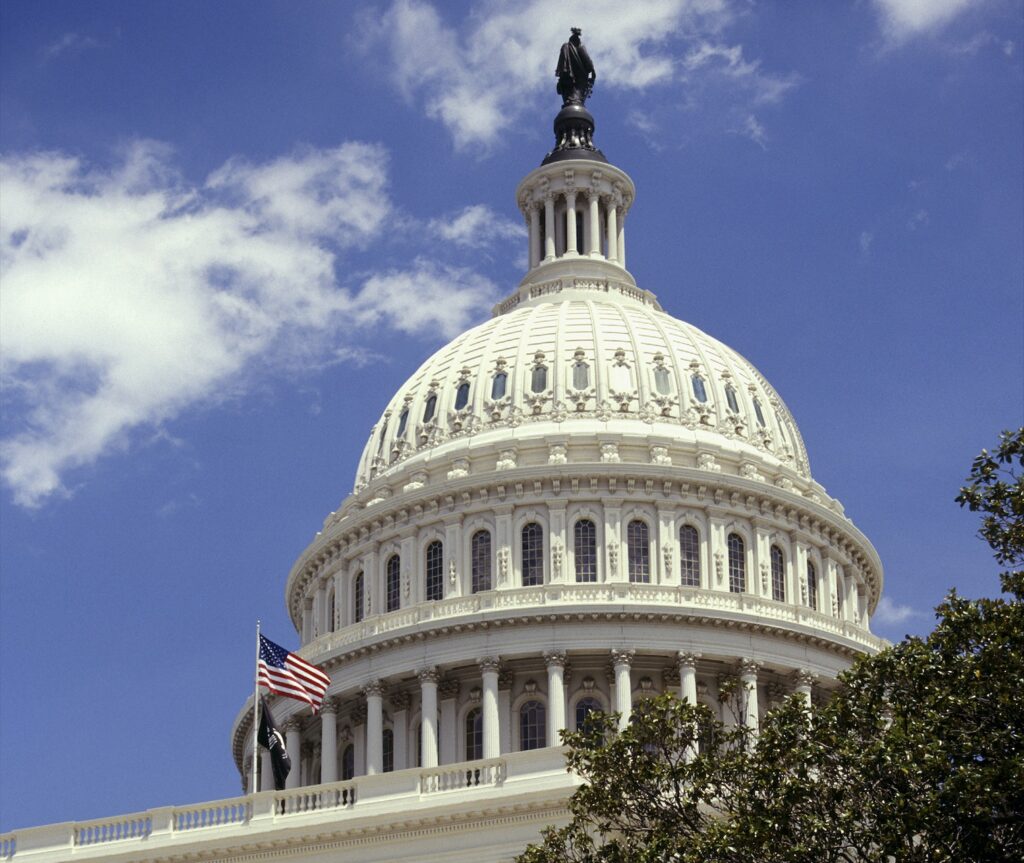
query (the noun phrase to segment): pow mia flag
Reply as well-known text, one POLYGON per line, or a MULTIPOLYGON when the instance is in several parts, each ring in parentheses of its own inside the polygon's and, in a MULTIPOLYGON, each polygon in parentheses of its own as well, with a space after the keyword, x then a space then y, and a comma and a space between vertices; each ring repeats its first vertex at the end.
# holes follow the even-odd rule
POLYGON ((286 750, 284 738, 274 722, 273 718, 264 698, 261 695, 261 717, 258 730, 258 743, 269 751, 271 761, 275 790, 284 790, 285 782, 291 768, 290 758, 286 750))

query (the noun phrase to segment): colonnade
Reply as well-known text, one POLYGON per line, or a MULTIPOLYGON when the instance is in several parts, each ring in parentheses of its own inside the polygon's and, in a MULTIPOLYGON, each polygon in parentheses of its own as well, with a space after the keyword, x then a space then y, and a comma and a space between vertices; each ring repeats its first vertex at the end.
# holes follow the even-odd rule
POLYGON ((530 268, 561 257, 582 255, 607 260, 626 268, 624 222, 627 209, 622 195, 617 192, 607 193, 594 188, 581 189, 569 188, 561 191, 545 191, 542 198, 530 200, 527 204, 529 235, 530 268))

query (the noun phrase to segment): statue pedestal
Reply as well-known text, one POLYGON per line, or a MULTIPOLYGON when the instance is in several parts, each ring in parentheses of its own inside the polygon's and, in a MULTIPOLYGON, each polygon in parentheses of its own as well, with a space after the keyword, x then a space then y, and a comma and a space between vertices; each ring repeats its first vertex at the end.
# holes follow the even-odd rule
POLYGON ((607 161, 603 154, 593 145, 594 117, 580 104, 570 104, 563 107, 555 118, 553 125, 556 142, 555 147, 541 163, 545 164, 566 159, 589 159, 602 162, 607 161))

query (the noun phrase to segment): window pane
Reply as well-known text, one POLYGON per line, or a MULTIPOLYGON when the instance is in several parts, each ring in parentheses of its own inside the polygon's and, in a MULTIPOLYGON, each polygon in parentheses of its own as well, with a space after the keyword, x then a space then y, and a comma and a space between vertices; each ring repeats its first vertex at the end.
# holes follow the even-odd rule
POLYGON ((576 582, 597 582, 596 528, 593 522, 587 518, 576 522, 574 529, 574 553, 576 582))
POLYGON ((654 376, 655 386, 658 392, 663 395, 667 395, 671 393, 670 373, 667 367, 661 366, 654 369, 654 376))
POLYGON ((524 751, 539 748, 546 746, 546 711, 544 705, 537 701, 529 701, 520 708, 520 749, 524 751))
POLYGON ((629 523, 627 529, 628 562, 629 578, 630 582, 650 583, 650 560, 649 527, 644 521, 634 520, 629 523))
POLYGON ((496 400, 503 398, 506 393, 507 373, 503 372, 499 372, 494 375, 492 382, 491 399, 496 400))
POLYGON ((535 393, 540 393, 547 389, 547 368, 544 366, 537 366, 532 370, 531 381, 531 390, 535 393))
POLYGON ((443 600, 443 544, 436 540, 427 545, 426 554, 425 590, 427 601, 443 600))
POLYGON ((332 590, 329 597, 328 614, 328 631, 331 632, 335 631, 336 621, 336 599, 334 591, 332 590))
POLYGON ((782 552, 778 547, 773 545, 771 549, 772 598, 777 601, 785 601, 785 587, 784 560, 782 552))
POLYGON ((423 419, 424 423, 428 422, 433 418, 435 411, 437 398, 435 394, 431 394, 428 398, 425 404, 423 419))
POLYGON ((589 367, 587 363, 583 362, 576 362, 573 367, 573 388, 580 390, 586 389, 589 385, 589 367))
POLYGON ((360 622, 363 618, 364 601, 363 600, 363 573, 358 573, 355 578, 353 590, 353 618, 355 622, 360 622))
POLYGON ((523 527, 521 540, 522 562, 522 586, 531 586, 543 584, 543 529, 539 523, 529 523, 523 527))
POLYGON ((700 557, 699 536, 697 530, 689 525, 685 525, 680 528, 681 585, 685 586, 700 587, 700 557))
POLYGON ((483 758, 482 710, 478 707, 473 709, 466 715, 465 728, 466 761, 477 760, 483 758))
POLYGON ((488 530, 479 530, 472 536, 471 545, 472 593, 491 590, 491 536, 488 530))
POLYGON ((817 599, 817 582, 816 569, 813 563, 808 562, 807 567, 807 581, 808 603, 810 608, 817 610, 818 606, 817 599))
POLYGON ((732 385, 726 385, 725 392, 729 408, 734 412, 738 413, 739 409, 736 392, 732 385))
POLYGON ((745 573, 745 545, 742 538, 733 533, 728 536, 727 544, 728 548, 729 586, 730 592, 742 593, 746 590, 745 573))
POLYGON ((402 438, 404 435, 406 430, 409 411, 408 407, 405 407, 402 411, 400 415, 398 428, 396 434, 396 438, 402 438))
POLYGON ((581 731, 586 730, 587 722, 587 717, 592 713, 601 711, 601 704, 594 698, 590 697, 586 697, 577 702, 575 710, 575 726, 577 731, 581 731))
POLYGON ((468 402, 470 386, 468 382, 461 383, 457 390, 454 408, 456 410, 460 410, 464 408, 468 402))
POLYGON ((694 396, 700 403, 707 403, 707 393, 703 379, 698 375, 693 375, 691 380, 694 396))
POLYGON ((765 420, 759 400, 755 396, 753 402, 756 418, 758 423, 761 427, 765 427, 765 420))
POLYGON ((392 729, 384 729, 382 736, 383 772, 394 772, 394 734, 392 729))
POLYGON ((389 557, 386 567, 386 611, 391 612, 399 609, 400 605, 400 559, 398 555, 394 554, 389 557))
POLYGON ((386 435, 388 426, 387 419, 383 424, 381 429, 378 443, 377 454, 379 455, 382 453, 386 435))

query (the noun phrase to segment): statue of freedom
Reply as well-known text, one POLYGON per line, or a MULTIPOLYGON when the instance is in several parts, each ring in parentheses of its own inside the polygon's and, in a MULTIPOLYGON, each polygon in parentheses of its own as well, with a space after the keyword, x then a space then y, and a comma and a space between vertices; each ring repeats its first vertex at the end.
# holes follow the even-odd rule
POLYGON ((590 95, 596 78, 596 72, 592 61, 585 47, 581 41, 581 29, 573 27, 569 41, 562 45, 555 74, 558 79, 556 90, 563 98, 563 107, 574 105, 583 106, 590 95))

